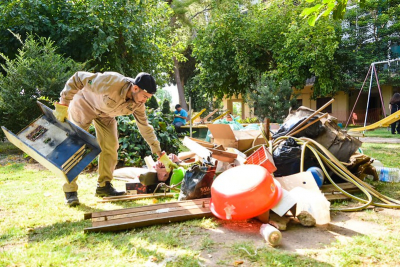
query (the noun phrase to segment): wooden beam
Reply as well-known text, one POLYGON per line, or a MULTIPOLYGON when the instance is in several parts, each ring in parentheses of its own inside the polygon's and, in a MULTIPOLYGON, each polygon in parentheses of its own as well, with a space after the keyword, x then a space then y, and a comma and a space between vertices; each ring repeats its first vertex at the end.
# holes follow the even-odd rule
POLYGON ((211 152, 206 148, 194 141, 189 138, 190 137, 185 136, 183 141, 182 143, 191 151, 195 153, 202 159, 207 159, 207 157, 211 157, 211 152))
MULTIPOLYGON (((97 212, 91 213, 92 223, 92 227, 84 229, 84 232, 114 231, 123 230, 139 227, 147 226, 166 223, 182 221, 196 218, 211 217, 212 215, 210 208, 210 198, 205 198, 203 199, 199 199, 165 203, 132 208, 108 211, 97 212)), ((86 213, 85 218, 90 217, 86 213)))

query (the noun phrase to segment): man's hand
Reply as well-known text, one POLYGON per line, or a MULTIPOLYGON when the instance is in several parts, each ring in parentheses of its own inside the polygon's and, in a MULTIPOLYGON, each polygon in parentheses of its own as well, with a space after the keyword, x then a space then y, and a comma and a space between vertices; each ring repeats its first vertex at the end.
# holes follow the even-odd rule
POLYGON ((57 102, 55 104, 55 111, 54 109, 53 113, 57 120, 61 121, 59 122, 64 122, 65 120, 68 116, 68 106, 64 104, 61 104, 57 102))

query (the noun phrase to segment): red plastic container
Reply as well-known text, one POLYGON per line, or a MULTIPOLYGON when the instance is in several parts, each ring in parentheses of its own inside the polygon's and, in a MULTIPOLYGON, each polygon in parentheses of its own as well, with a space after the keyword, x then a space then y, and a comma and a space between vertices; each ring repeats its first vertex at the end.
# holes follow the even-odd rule
POLYGON ((227 170, 218 176, 211 186, 211 193, 210 208, 213 214, 220 219, 229 220, 242 220, 255 217, 267 211, 275 206, 282 196, 282 190, 280 185, 265 168, 257 165, 242 165, 227 170))
POLYGON ((273 158, 269 151, 268 151, 264 145, 262 145, 262 146, 250 155, 246 160, 245 164, 251 164, 263 166, 265 168, 271 173, 275 172, 277 169, 275 165, 274 164, 273 158))

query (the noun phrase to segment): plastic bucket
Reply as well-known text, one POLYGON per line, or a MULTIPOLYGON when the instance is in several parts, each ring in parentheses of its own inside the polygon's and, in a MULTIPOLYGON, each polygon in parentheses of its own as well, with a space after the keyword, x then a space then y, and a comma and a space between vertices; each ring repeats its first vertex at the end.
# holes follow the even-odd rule
MULTIPOLYGON (((171 186, 179 183, 183 180, 185 172, 185 171, 181 166, 180 168, 174 169, 173 168, 173 172, 171 176, 170 183, 171 186)), ((180 189, 181 187, 181 185, 180 185, 175 188, 180 189)))
POLYGON ((267 211, 275 206, 282 196, 282 190, 280 185, 264 167, 256 165, 242 165, 227 170, 218 176, 211 187, 211 193, 210 208, 213 214, 220 219, 229 220, 242 220, 255 217, 267 211))

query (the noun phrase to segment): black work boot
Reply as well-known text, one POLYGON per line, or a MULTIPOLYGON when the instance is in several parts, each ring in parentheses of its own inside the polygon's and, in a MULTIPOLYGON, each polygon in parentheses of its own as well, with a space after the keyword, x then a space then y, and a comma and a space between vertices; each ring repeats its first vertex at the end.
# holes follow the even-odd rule
POLYGON ((125 191, 117 191, 109 181, 105 182, 105 187, 100 187, 99 184, 97 185, 96 192, 96 196, 100 197, 109 196, 115 196, 124 195, 125 193, 125 191))
POLYGON ((65 192, 65 196, 66 200, 65 199, 65 204, 71 207, 71 206, 75 206, 80 204, 79 201, 77 194, 77 192, 65 192))

